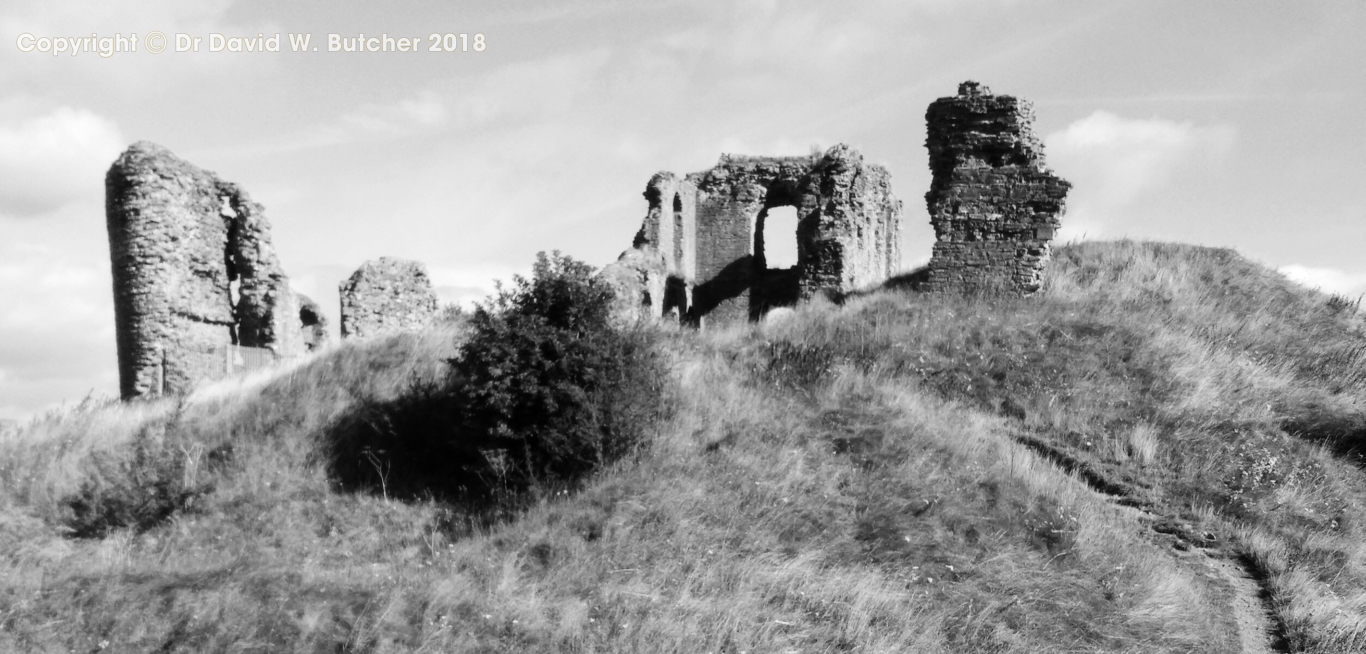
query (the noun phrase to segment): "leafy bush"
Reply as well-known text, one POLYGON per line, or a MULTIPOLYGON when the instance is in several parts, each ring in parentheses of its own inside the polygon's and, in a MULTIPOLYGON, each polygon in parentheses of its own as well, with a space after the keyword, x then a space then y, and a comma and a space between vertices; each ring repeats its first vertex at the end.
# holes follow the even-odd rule
POLYGON ((662 415, 666 371, 648 330, 614 325, 611 320, 612 289, 594 277, 592 267, 556 253, 551 256, 539 253, 532 278, 514 277, 514 283, 465 317, 458 356, 448 360, 450 373, 444 380, 414 379, 403 396, 382 402, 370 402, 343 421, 329 437, 331 471, 346 487, 368 488, 398 497, 440 496, 471 499, 524 488, 537 482, 569 482, 627 453, 640 444, 653 423, 662 415))
POLYGON ((500 288, 497 296, 476 310, 470 321, 470 333, 458 358, 452 360, 462 424, 470 433, 479 434, 478 447, 503 468, 499 475, 512 484, 523 485, 540 480, 571 480, 622 456, 642 442, 650 425, 660 417, 666 372, 648 331, 640 328, 614 326, 611 321, 612 290, 593 275, 592 267, 556 252, 550 257, 540 252, 530 280, 517 276, 511 289, 500 288))

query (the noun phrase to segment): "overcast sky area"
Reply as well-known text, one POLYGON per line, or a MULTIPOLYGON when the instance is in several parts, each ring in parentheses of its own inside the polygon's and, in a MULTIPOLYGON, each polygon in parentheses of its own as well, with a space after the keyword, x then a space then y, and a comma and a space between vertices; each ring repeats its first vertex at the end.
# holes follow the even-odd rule
POLYGON ((904 207, 904 269, 927 262, 933 239, 923 196, 930 182, 925 146, 925 106, 970 79, 1034 102, 1048 165, 1074 185, 1061 239, 1150 239, 1229 247, 1323 290, 1356 295, 1366 292, 1366 4, 1359 0, 1294 2, 911 0, 855 2, 435 2, 417 3, 188 0, 145 2, 6 0, 0 20, 0 419, 22 419, 89 395, 115 395, 118 387, 103 179, 111 162, 133 141, 150 140, 248 190, 267 209, 278 254, 296 289, 320 302, 337 325, 337 285, 364 261, 384 255, 425 261, 444 301, 469 304, 493 290, 492 282, 529 269, 537 251, 556 249, 600 267, 627 249, 647 209, 641 193, 653 172, 706 170, 724 153, 792 155, 846 141, 889 170, 904 207), (144 35, 152 31, 201 37, 200 51, 55 54, 19 51, 18 36, 144 35), (327 52, 327 34, 420 37, 418 52, 327 52), (282 52, 209 52, 212 34, 280 36, 282 52), (484 52, 429 52, 433 33, 484 34, 484 52), (309 34, 317 52, 290 52, 290 34, 309 34))

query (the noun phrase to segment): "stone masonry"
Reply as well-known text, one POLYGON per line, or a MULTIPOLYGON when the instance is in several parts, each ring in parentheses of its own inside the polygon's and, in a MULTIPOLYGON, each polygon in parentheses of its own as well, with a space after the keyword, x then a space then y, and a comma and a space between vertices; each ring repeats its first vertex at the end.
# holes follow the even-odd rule
MULTIPOLYGON (((644 193, 649 209, 632 247, 602 273, 617 290, 620 317, 665 317, 700 324, 705 320, 757 320, 769 307, 789 305, 821 293, 843 293, 885 281, 900 265, 901 202, 891 193, 889 173, 881 166, 865 163, 861 153, 842 143, 819 155, 800 157, 763 157, 723 155, 714 168, 682 177, 664 171, 653 176, 644 193), (794 206, 798 215, 796 266, 786 269, 768 269, 764 252, 764 223, 770 208, 794 206)), ((769 233, 768 238, 792 237, 769 233)))
POLYGON ((432 288, 425 266, 419 262, 386 257, 377 260, 367 261, 347 280, 340 284, 341 306, 341 334, 343 338, 372 336, 395 331, 419 329, 433 321, 438 311, 438 299, 432 288))
POLYGON ((298 304, 275 255, 264 210, 240 188, 175 156, 167 149, 146 141, 133 144, 113 163, 106 177, 106 217, 110 244, 121 396, 125 399, 163 392, 185 392, 199 381, 224 375, 224 346, 235 345, 268 348, 280 356, 296 356, 303 348, 298 304))
POLYGON ((923 288, 932 291, 975 292, 1009 291, 1029 293, 1039 289, 1044 268, 1050 256, 1050 242, 1059 225, 1070 184, 1045 169, 1042 145, 1032 131, 1033 111, 1030 103, 1007 95, 996 96, 985 86, 969 81, 960 85, 956 96, 937 99, 927 110, 927 145, 933 179, 926 200, 937 239, 923 288))

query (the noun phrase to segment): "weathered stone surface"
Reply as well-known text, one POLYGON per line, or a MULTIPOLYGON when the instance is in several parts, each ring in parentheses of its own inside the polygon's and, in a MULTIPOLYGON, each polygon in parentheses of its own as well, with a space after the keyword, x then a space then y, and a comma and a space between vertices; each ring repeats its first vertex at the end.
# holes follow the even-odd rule
POLYGON ((616 292, 612 318, 621 323, 629 323, 644 319, 655 317, 654 312, 665 292, 668 275, 666 260, 663 254, 652 248, 641 249, 633 248, 623 253, 617 262, 604 268, 600 276, 616 292))
POLYGON ((175 156, 163 147, 146 141, 135 143, 114 162, 106 177, 106 217, 110 243, 121 394, 125 399, 153 393, 188 391, 197 382, 225 375, 225 346, 238 345, 267 348, 288 357, 302 350, 296 302, 271 245, 268 222, 261 207, 236 186, 175 156))
POLYGON ((1008 95, 995 96, 986 87, 971 81, 960 84, 957 96, 937 99, 927 110, 927 143, 933 180, 926 199, 937 238, 923 289, 934 291, 971 292, 1010 291, 1028 293, 1037 290, 1050 253, 1050 241, 1059 226, 1070 184, 1046 170, 1041 143, 1032 130, 1033 112, 1030 103, 1008 95))
POLYGON ((723 155, 715 168, 681 177, 664 171, 651 178, 644 194, 650 206, 633 246, 618 262, 607 266, 603 274, 624 284, 636 280, 628 292, 619 292, 622 313, 671 317, 700 324, 705 320, 757 320, 769 307, 790 305, 821 292, 842 293, 886 280, 900 265, 901 202, 891 193, 889 173, 880 166, 864 163, 861 153, 842 143, 819 155, 803 157, 759 157, 723 155), (769 269, 764 252, 764 222, 770 208, 795 206, 798 218, 797 239, 798 262, 792 269, 769 269), (651 262, 658 256, 664 260, 662 292, 651 262))
POLYGON ((341 306, 341 334, 343 338, 372 336, 395 331, 419 329, 433 321, 438 313, 438 299, 432 288, 425 266, 419 262, 386 257, 377 260, 367 261, 347 280, 340 284, 341 306))

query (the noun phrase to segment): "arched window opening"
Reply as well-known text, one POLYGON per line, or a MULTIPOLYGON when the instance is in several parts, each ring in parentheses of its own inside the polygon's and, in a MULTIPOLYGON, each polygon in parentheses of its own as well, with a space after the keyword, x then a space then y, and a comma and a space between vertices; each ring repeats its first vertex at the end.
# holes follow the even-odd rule
POLYGON ((758 229, 755 236, 755 257, 767 269, 772 270, 792 268, 797 265, 797 212, 794 206, 776 206, 765 209, 760 215, 758 229))

